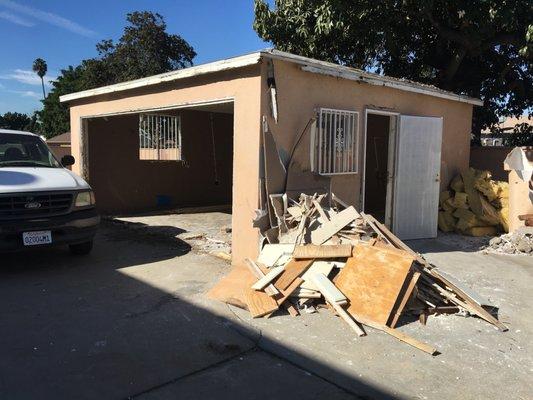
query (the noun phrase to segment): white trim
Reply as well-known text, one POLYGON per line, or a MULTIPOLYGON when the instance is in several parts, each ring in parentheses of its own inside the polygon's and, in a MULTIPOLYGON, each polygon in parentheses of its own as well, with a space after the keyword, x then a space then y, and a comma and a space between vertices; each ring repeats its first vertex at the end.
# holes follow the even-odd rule
POLYGON ((183 69, 139 79, 83 91, 60 96, 60 102, 67 102, 83 98, 106 94, 158 84, 201 75, 244 67, 257 64, 261 59, 261 52, 257 52, 251 54, 218 61, 183 69))
MULTIPOLYGON (((369 108, 365 108, 364 117, 364 129, 363 152, 363 158, 362 173, 360 197, 360 207, 361 211, 365 212, 365 202, 366 180, 366 159, 367 137, 367 126, 368 114, 380 115, 384 115, 392 117, 397 117, 399 120, 400 113, 397 112, 381 110, 369 108)), ((388 149, 389 153, 392 149, 388 149)), ((395 129, 398 131, 398 128, 395 129)))
POLYGON ((192 102, 182 103, 178 103, 162 107, 140 108, 133 109, 117 112, 104 113, 88 115, 83 115, 83 118, 94 118, 116 116, 124 115, 133 114, 144 112, 155 112, 173 110, 178 109, 191 108, 214 105, 223 104, 234 103, 234 97, 223 98, 210 100, 204 100, 192 102))
POLYGON ((275 59, 300 64, 303 71, 363 82, 374 85, 391 87, 400 90, 433 96, 480 106, 484 104, 482 100, 445 91, 432 86, 411 81, 394 78, 368 72, 332 63, 304 57, 272 49, 267 49, 258 52, 174 71, 126 82, 60 96, 60 102, 66 102, 89 97, 123 91, 201 75, 244 67, 257 64, 264 58, 275 59))

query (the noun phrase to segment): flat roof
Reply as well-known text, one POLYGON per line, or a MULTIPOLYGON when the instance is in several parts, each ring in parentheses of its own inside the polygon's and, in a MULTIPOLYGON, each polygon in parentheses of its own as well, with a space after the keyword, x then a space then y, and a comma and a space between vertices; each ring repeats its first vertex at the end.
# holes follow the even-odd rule
POLYGON ((273 49, 265 49, 253 53, 195 66, 135 80, 120 83, 97 88, 60 96, 60 101, 65 102, 134 89, 211 73, 235 69, 257 64, 264 58, 281 60, 298 64, 303 71, 367 83, 372 85, 385 86, 408 92, 413 92, 446 99, 476 105, 483 105, 483 100, 443 90, 434 86, 403 79, 394 78, 353 68, 301 56, 273 49))

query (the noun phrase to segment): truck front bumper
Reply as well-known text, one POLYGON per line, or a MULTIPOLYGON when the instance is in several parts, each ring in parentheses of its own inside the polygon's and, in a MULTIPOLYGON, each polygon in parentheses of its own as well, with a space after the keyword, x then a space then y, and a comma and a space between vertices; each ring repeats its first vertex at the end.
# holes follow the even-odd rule
POLYGON ((0 221, 0 252, 15 251, 24 249, 39 248, 60 245, 78 244, 92 240, 95 235, 101 219, 94 208, 92 209, 77 211, 64 215, 29 220, 5 221, 0 221), (23 233, 33 231, 51 231, 52 239, 53 243, 35 246, 24 246, 22 238, 23 233))

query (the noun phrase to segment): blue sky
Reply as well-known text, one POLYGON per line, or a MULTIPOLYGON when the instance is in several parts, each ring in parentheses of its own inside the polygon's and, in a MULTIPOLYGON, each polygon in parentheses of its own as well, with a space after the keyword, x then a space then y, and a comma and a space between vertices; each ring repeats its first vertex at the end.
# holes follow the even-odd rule
POLYGON ((198 55, 193 62, 197 64, 241 54, 270 46, 258 38, 252 27, 253 19, 253 0, 110 0, 79 1, 75 0, 0 0, 0 42, 2 46, 2 56, 0 60, 0 113, 11 111, 30 113, 41 107, 42 92, 39 79, 31 70, 33 60, 38 57, 45 59, 48 65, 48 78, 53 79, 61 69, 71 65, 76 65, 82 60, 96 55, 95 44, 102 39, 117 39, 121 35, 127 13, 136 10, 147 10, 157 12, 164 16, 170 33, 179 34, 193 46, 198 55))

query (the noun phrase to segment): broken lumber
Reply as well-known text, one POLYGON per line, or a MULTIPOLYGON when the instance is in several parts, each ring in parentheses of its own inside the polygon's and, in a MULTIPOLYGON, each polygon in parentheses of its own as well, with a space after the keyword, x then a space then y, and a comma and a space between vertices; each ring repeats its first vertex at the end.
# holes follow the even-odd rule
POLYGON ((311 242, 316 245, 320 245, 326 241, 360 216, 360 215, 352 205, 332 217, 331 220, 324 223, 318 228, 311 233, 311 242))
POLYGON ((261 292, 250 289, 245 295, 247 307, 251 314, 252 318, 257 318, 271 313, 275 311, 279 308, 278 303, 272 297, 268 295, 264 292, 261 292))
POLYGON ((285 266, 284 270, 274 283, 274 286, 279 290, 286 290, 295 279, 303 274, 310 266, 313 263, 314 259, 302 260, 297 260, 291 259, 285 266))
MULTIPOLYGON (((255 277, 259 279, 263 278, 265 275, 261 269, 251 260, 247 258, 246 260, 245 258, 245 263, 246 265, 255 277)), ((279 294, 279 292, 275 286, 271 284, 267 284, 269 285, 265 288, 265 294, 266 292, 269 296, 273 296, 279 294)))
POLYGON ((351 257, 352 253, 352 244, 328 245, 308 245, 296 246, 293 253, 293 258, 298 259, 310 259, 339 258, 351 257))
POLYGON ((284 268, 283 264, 282 266, 275 267, 273 268, 253 285, 252 284, 252 289, 256 290, 257 291, 262 290, 266 286, 273 280, 283 272, 284 268))

